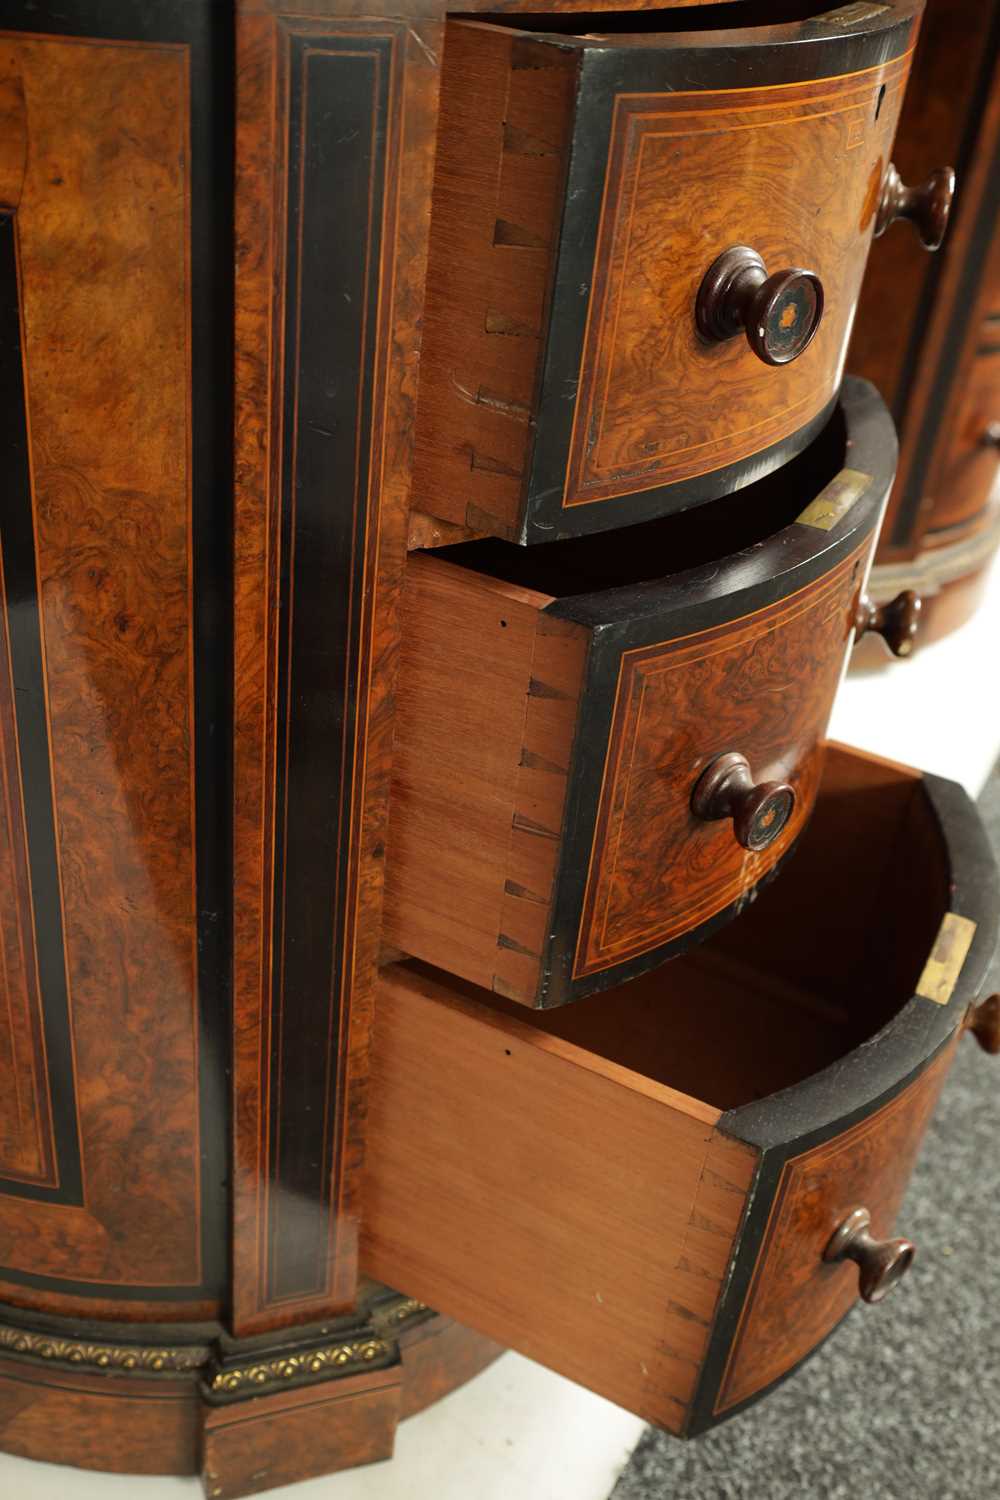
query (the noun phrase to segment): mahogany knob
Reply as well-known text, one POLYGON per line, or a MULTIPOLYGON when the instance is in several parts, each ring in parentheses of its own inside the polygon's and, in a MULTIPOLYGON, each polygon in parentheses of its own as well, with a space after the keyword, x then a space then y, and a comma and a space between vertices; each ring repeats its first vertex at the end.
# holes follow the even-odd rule
POLYGON ((869 1303, 877 1303, 887 1295, 909 1269, 916 1254, 916 1246, 905 1238, 878 1240, 870 1232, 870 1213, 862 1206, 852 1211, 833 1234, 823 1254, 823 1261, 834 1262, 850 1259, 859 1266, 859 1289, 862 1299, 869 1303))
POLYGON ((906 219, 913 223, 925 248, 933 252, 940 247, 947 229, 955 188, 955 172, 950 168, 937 168, 922 184, 911 188, 904 185, 894 164, 890 163, 886 171, 876 217, 874 235, 878 238, 896 219, 906 219))
POLYGON ((976 1005, 968 1018, 967 1027, 984 1051, 991 1055, 1000 1055, 1000 994, 993 994, 976 1005))
POLYGON ((691 810, 697 818, 708 822, 732 817, 737 841, 746 849, 757 852, 767 848, 779 835, 787 823, 795 803, 795 791, 788 783, 775 781, 754 784, 747 758, 737 752, 729 752, 719 756, 703 771, 692 793, 691 810))
POLYGON ((912 654, 920 622, 922 599, 912 590, 905 590, 885 604, 877 605, 864 594, 860 598, 854 615, 855 642, 869 632, 879 634, 896 657, 904 658, 912 654))
POLYGON ((820 280, 813 272, 799 268, 782 269, 768 276, 762 257, 751 248, 740 245, 730 247, 715 260, 702 280, 696 302, 696 324, 701 337, 709 342, 722 342, 744 332, 751 349, 765 364, 784 365, 799 357, 810 344, 821 322, 825 296, 820 280))

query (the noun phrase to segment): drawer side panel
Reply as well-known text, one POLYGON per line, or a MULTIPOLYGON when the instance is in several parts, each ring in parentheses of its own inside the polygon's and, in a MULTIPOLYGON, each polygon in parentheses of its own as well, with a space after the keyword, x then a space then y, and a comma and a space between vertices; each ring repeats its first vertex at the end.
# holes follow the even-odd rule
POLYGON ((756 1162, 754 1150, 717 1135, 710 1110, 693 1102, 690 1115, 636 1075, 601 1068, 600 1060, 458 1000, 419 976, 389 971, 380 991, 369 1126, 367 1219, 362 1251, 365 1270, 669 1429, 683 1430, 756 1162))

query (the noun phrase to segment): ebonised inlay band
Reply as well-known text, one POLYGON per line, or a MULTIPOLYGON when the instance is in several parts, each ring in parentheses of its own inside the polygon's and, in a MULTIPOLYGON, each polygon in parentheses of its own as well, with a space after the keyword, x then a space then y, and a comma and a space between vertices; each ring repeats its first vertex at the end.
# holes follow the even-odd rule
POLYGON ((286 251, 285 388, 277 716, 271 1092, 265 1298, 273 1303, 318 1295, 324 1291, 331 1215, 331 1169, 337 1153, 337 1097, 353 798, 356 783, 362 618, 370 475, 387 120, 393 38, 360 34, 290 37, 290 197, 286 251))

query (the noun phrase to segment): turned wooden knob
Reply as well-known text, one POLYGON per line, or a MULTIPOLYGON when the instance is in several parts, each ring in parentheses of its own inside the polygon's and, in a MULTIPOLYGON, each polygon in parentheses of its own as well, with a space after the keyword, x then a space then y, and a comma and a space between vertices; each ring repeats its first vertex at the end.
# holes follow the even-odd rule
POLYGON ((795 803, 795 791, 788 783, 773 781, 754 785, 748 760, 739 752, 729 752, 719 756, 705 769, 695 786, 691 800, 692 811, 697 818, 708 822, 732 817, 737 841, 746 849, 757 852, 767 848, 779 835, 787 823, 795 803))
POLYGON ((904 658, 912 654, 920 623, 922 600, 913 590, 905 590, 885 604, 877 605, 867 596, 861 595, 855 613, 855 643, 868 633, 875 633, 881 636, 895 656, 904 658))
POLYGON ((823 1254, 824 1262, 835 1262, 847 1259, 854 1261, 859 1266, 859 1289, 862 1299, 869 1303, 879 1302, 888 1294, 910 1268, 916 1253, 916 1245, 904 1238, 878 1240, 870 1232, 870 1213, 863 1206, 852 1211, 833 1234, 823 1254))
POLYGON ((925 248, 933 252, 940 247, 946 231, 955 190, 955 174, 951 168, 937 168, 923 183, 911 188, 904 185, 894 164, 890 163, 883 181, 882 191, 876 218, 874 234, 878 238, 896 219, 906 219, 913 223, 925 248))
POLYGON ((810 344, 821 322, 825 296, 820 280, 813 272, 799 268, 784 269, 769 275, 759 254, 747 246, 732 246, 720 255, 705 274, 696 299, 696 324, 701 337, 709 342, 723 342, 743 332, 755 355, 769 365, 784 365, 799 357, 810 344))
POLYGON ((993 994, 976 1005, 971 1012, 967 1021, 967 1028, 985 1052, 991 1055, 1000 1055, 1000 994, 993 994))

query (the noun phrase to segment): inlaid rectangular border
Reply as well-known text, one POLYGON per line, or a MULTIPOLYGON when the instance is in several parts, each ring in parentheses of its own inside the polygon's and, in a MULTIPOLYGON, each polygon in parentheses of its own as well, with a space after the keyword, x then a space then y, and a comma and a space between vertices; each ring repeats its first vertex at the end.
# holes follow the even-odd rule
POLYGON ((837 115, 848 116, 868 105, 873 87, 881 82, 887 93, 881 107, 887 118, 902 98, 913 49, 890 63, 836 79, 759 87, 670 94, 619 94, 615 99, 593 271, 593 294, 588 308, 562 504, 567 508, 599 502, 661 485, 666 485, 739 462, 757 450, 776 443, 814 416, 830 397, 829 371, 794 380, 795 398, 779 407, 770 406, 753 427, 678 449, 664 445, 629 480, 599 459, 612 368, 621 290, 628 281, 632 225, 644 151, 648 140, 802 126, 837 115))
MULTIPOLYGON (((657 675, 681 669, 720 651, 751 652, 754 642, 829 604, 850 583, 858 562, 870 547, 869 537, 834 568, 818 587, 807 587, 741 621, 730 621, 691 639, 668 640, 622 652, 615 690, 613 716, 598 811, 588 865, 588 873, 572 977, 576 980, 614 967, 663 944, 727 907, 739 894, 739 882, 726 875, 709 884, 697 901, 663 913, 660 925, 625 943, 609 944, 606 935, 609 902, 615 874, 618 844, 612 820, 612 805, 621 776, 630 777, 630 767, 641 732, 641 696, 645 690, 644 676, 650 671, 657 675), (626 741, 630 703, 637 686, 640 697, 630 740, 626 741), (604 862, 610 855, 611 873, 603 877, 604 862), (605 898, 602 906, 599 895, 602 886, 605 898)), ((819 762, 805 763, 796 812, 767 855, 767 866, 778 859, 800 832, 819 782, 819 762)))
MULTIPOLYGON (((87 47, 124 46, 176 53, 188 109, 177 121, 189 172, 188 194, 183 205, 189 322, 189 567, 192 771, 191 782, 194 841, 191 1024, 198 1055, 197 1075, 192 1079, 191 1129, 198 1172, 194 1214, 188 1214, 193 1278, 152 1280, 147 1262, 131 1281, 42 1274, 26 1269, 0 1268, 0 1284, 19 1287, 35 1307, 74 1305, 82 1315, 99 1301, 103 1316, 128 1315, 132 1303, 160 1309, 164 1316, 210 1316, 223 1296, 227 1263, 226 1079, 229 1060, 230 805, 221 791, 231 777, 230 743, 220 727, 230 720, 231 609, 232 169, 232 20, 225 7, 191 5, 185 0, 161 0, 156 6, 138 7, 128 0, 61 0, 57 7, 40 7, 32 0, 7 0, 2 25, 8 37, 87 47)), ((51 1210, 63 1214, 67 1236, 89 1219, 84 1182, 75 1188, 72 1157, 64 1158, 60 1147, 58 1193, 26 1183, 1 1184, 5 1226, 29 1245, 51 1210)), ((72 1032, 68 1016, 55 1046, 47 1042, 57 1134, 60 1110, 72 1104, 72 1032)), ((28 765, 49 767, 48 753, 22 736, 20 746, 31 841, 32 799, 27 789, 28 765)), ((60 907, 51 888, 35 892, 35 925, 60 907)), ((44 685, 42 652, 33 682, 44 685)), ((52 944, 53 961, 63 962, 63 949, 52 944)), ((40 955, 50 946, 38 929, 40 955)), ((45 996, 45 1023, 48 1036, 50 1010, 45 996)))
POLYGON ((271 1078, 260 1296, 271 1306, 324 1293, 331 1215, 331 1165, 342 1151, 336 1105, 355 830, 354 803, 362 727, 363 609, 370 560, 371 446, 367 440, 385 381, 377 362, 380 263, 392 203, 386 194, 388 130, 397 39, 392 35, 291 34, 287 35, 289 79, 289 194, 285 259, 284 395, 275 754, 274 908, 270 981, 273 1012, 267 1068, 271 1078))
POLYGON ((29 1087, 37 1169, 15 1170, 0 1157, 0 1192, 78 1205, 83 1203, 80 1133, 70 1026, 60 878, 54 812, 43 653, 34 538, 34 519, 23 364, 24 355, 15 212, 0 214, 0 419, 5 451, 5 497, 0 513, 0 652, 4 818, 8 838, 12 897, 5 919, 16 926, 23 993, 14 995, 15 977, 4 960, 3 976, 13 1078, 7 1080, 23 1120, 28 1101, 20 1099, 22 1082, 29 1087), (30 1056, 19 1049, 18 1037, 26 1022, 31 1035, 30 1056), (14 1014, 19 1001, 23 1014, 20 1028, 14 1014))
POLYGON ((587 395, 581 388, 581 366, 595 272, 599 224, 611 142, 615 100, 618 95, 717 94, 746 89, 749 68, 758 87, 792 91, 806 80, 827 90, 838 81, 893 65, 911 51, 917 28, 917 3, 906 1, 863 29, 838 30, 820 17, 796 27, 780 27, 767 34, 743 33, 740 47, 725 46, 721 34, 701 38, 701 45, 638 45, 608 47, 593 39, 579 43, 579 85, 557 271, 554 275, 537 415, 537 432, 531 455, 519 540, 527 544, 632 524, 671 513, 733 491, 789 461, 815 437, 833 409, 833 399, 784 438, 757 449, 751 457, 665 484, 654 479, 617 497, 612 504, 564 505, 573 425, 587 395))
POLYGON ((233 1323, 241 1336, 320 1317, 350 1305, 356 1289, 367 1057, 379 940, 399 594, 404 566, 414 403, 442 22, 346 18, 335 0, 314 0, 288 15, 277 0, 241 0, 238 9, 236 538, 233 1323))

